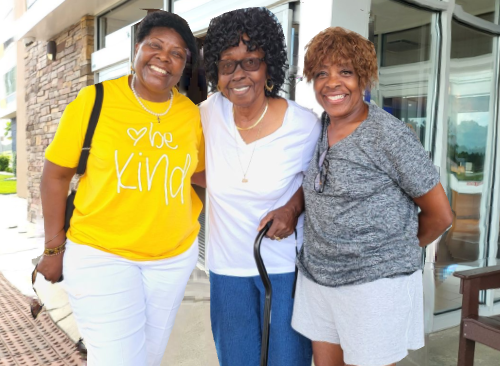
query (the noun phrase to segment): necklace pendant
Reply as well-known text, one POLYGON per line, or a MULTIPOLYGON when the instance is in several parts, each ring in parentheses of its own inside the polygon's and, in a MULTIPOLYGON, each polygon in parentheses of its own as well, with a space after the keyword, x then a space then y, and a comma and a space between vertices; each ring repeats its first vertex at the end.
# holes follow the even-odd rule
POLYGON ((161 117, 157 116, 158 123, 160 123, 160 118, 161 117))
POLYGON ((247 183, 248 181, 248 179, 244 178, 242 179, 242 183, 247 183))

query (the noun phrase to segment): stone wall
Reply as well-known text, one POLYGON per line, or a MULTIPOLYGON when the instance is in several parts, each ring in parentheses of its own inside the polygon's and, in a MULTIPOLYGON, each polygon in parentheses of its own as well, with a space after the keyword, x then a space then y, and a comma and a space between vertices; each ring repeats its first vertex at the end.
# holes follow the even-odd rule
POLYGON ((91 55, 94 50, 94 16, 85 16, 77 23, 62 32, 53 38, 57 45, 57 52, 55 61, 49 61, 46 54, 47 41, 36 42, 27 48, 25 56, 25 85, 26 115, 27 119, 26 132, 28 163, 28 219, 32 221, 41 216, 40 182, 44 159, 44 151, 52 140, 65 107, 76 97, 80 89, 88 85, 94 84, 94 77, 91 71, 91 55))

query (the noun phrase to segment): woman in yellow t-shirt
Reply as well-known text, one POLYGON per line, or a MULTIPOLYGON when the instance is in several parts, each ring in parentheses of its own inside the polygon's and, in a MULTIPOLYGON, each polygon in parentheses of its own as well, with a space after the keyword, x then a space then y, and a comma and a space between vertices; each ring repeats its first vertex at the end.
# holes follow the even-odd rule
POLYGON ((70 181, 76 170, 96 93, 94 86, 83 88, 76 99, 66 107, 54 139, 46 151, 41 190, 47 249, 61 248, 65 255, 43 256, 37 270, 48 280, 55 283, 62 275, 79 329, 86 342, 89 365, 160 365, 161 360, 189 277, 196 264, 198 250, 197 239, 199 229, 198 216, 203 205, 190 185, 191 174, 204 170, 204 144, 198 108, 175 89, 189 57, 196 63, 197 51, 195 39, 186 21, 175 14, 159 11, 146 16, 139 27, 133 65, 135 73, 115 80, 103 82, 104 98, 99 120, 92 142, 86 173, 81 179, 75 201, 75 209, 66 238, 63 231, 65 203, 70 181))

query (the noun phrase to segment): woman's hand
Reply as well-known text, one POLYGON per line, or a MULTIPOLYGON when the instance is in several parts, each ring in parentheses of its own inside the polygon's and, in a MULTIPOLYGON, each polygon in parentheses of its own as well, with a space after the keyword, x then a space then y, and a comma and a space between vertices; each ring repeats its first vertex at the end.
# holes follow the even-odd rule
POLYGON ((203 188, 206 188, 207 184, 206 183, 206 172, 204 169, 204 171, 196 173, 193 174, 191 178, 191 184, 193 184, 199 186, 203 188))
MULTIPOLYGON (((41 182, 41 194, 45 233, 45 248, 55 248, 61 245, 64 241, 65 234, 63 230, 65 219, 66 198, 67 199, 70 182, 76 171, 76 168, 68 168, 59 166, 45 159, 45 162, 41 182)), ((38 265, 37 270, 45 277, 47 281, 54 283, 58 281, 62 274, 63 253, 55 256, 43 256, 38 265)))
POLYGON ((261 221, 257 230, 260 231, 270 220, 274 221, 267 233, 266 236, 273 240, 279 240, 287 237, 294 233, 297 224, 298 218, 304 210, 304 195, 302 186, 299 188, 285 205, 275 210, 269 212, 261 221))
POLYGON ((43 275, 46 280, 52 283, 58 282, 62 275, 63 261, 63 257, 64 253, 53 256, 43 256, 39 262, 37 268, 38 273, 43 275))
POLYGON ((284 206, 279 208, 268 213, 261 221, 259 225, 258 230, 259 232, 271 219, 273 222, 271 226, 266 235, 266 236, 272 240, 280 240, 289 236, 293 234, 298 220, 298 216, 294 209, 284 206))

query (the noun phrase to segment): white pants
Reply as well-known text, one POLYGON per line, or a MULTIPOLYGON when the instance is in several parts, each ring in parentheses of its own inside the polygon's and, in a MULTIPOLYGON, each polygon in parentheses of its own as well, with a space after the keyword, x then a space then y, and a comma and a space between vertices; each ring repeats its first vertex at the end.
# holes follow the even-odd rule
POLYGON ((80 332, 85 341, 88 352, 88 366, 152 366, 160 365, 174 323, 175 317, 183 298, 187 282, 196 264, 198 253, 198 240, 184 253, 175 257, 156 261, 132 261, 119 256, 101 251, 86 245, 76 244, 68 240, 63 264, 64 284, 80 332))

